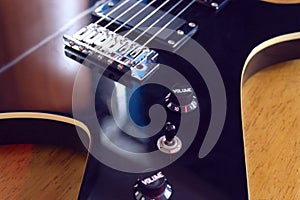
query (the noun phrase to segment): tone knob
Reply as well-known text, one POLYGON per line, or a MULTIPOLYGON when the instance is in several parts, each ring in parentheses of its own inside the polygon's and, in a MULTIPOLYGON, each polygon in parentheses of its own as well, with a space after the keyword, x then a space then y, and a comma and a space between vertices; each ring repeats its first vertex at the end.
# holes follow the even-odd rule
POLYGON ((161 172, 159 172, 149 177, 144 178, 137 181, 134 186, 134 199, 137 200, 167 200, 171 198, 172 192, 172 188, 168 182, 166 176, 161 172))
POLYGON ((197 98, 196 97, 192 88, 192 87, 185 85, 176 84, 172 89, 172 92, 171 92, 165 97, 166 107, 171 110, 175 112, 187 113, 192 111, 196 109, 198 106, 197 98))

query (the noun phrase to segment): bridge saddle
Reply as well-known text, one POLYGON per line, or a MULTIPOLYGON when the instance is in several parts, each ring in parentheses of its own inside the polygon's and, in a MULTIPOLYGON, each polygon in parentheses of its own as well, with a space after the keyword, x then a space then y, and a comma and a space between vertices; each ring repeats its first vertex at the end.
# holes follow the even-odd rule
POLYGON ((72 56, 80 56, 85 65, 90 62, 93 62, 93 66, 104 68, 109 66, 119 72, 124 73, 130 71, 130 76, 136 80, 142 81, 148 77, 158 66, 156 60, 158 53, 144 45, 141 45, 130 39, 94 23, 92 23, 87 26, 82 28, 72 36, 66 35, 63 36, 65 46, 68 48, 68 52, 72 51, 72 56))

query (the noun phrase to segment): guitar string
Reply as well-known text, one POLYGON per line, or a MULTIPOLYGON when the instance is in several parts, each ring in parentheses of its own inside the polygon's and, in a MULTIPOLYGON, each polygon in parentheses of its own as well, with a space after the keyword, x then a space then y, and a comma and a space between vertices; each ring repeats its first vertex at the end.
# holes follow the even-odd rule
MULTIPOLYGON (((81 18, 86 15, 97 7, 98 7, 99 4, 104 2, 104 0, 102 0, 97 4, 81 13, 77 16, 70 22, 58 30, 58 31, 51 35, 47 37, 43 40, 28 50, 21 54, 10 62, 1 67, 0 72, 0 74, 7 70, 19 62, 45 44, 55 37, 59 36, 58 35, 64 31, 77 20, 81 18)), ((124 0, 121 4, 102 17, 97 21, 94 23, 99 23, 109 16, 115 12, 126 3, 130 0, 124 0)), ((143 20, 133 28, 135 29, 147 20, 149 17, 144 20, 143 20)), ((156 10, 156 11, 160 9, 163 6, 160 6, 160 8, 156 10)), ((164 1, 167 2, 169 2, 169 0, 164 1)), ((155 14, 154 11, 152 15, 155 14)), ((164 5, 166 4, 161 4, 164 5)), ((130 33, 132 32, 127 32, 130 33)))
POLYGON ((105 18, 106 20, 109 16, 110 15, 117 11, 118 10, 125 4, 131 0, 126 0, 124 1, 116 7, 106 14, 101 17, 100 19, 95 22, 95 24, 97 24, 104 20, 105 18))
POLYGON ((173 10, 181 3, 184 1, 182 0, 179 1, 174 5, 166 12, 159 18, 146 29, 137 37, 132 41, 135 42, 140 38, 158 23, 165 17, 173 10))
POLYGON ((175 16, 166 24, 158 31, 148 40, 142 45, 142 49, 144 47, 152 41, 156 37, 165 29, 177 18, 186 10, 197 0, 194 0, 192 1, 186 6, 175 16))
MULTIPOLYGON (((146 43, 139 47, 140 51, 142 49, 150 42, 163 30, 168 26, 177 18, 197 0, 193 0, 192 2, 187 5, 175 16, 166 24, 159 30, 159 32, 149 39, 146 43)), ((180 0, 167 11, 158 19, 149 27, 141 34, 136 38, 132 41, 130 42, 129 46, 130 46, 143 35, 151 28, 156 24, 159 22, 181 3, 185 0, 180 0)), ((145 21, 143 21, 134 27, 134 29, 141 25, 145 21)), ((125 37, 130 34, 133 30, 130 31, 123 36, 125 37)), ((153 13, 153 14, 157 12, 157 11, 153 13)), ((156 9, 159 10, 160 8, 156 9)))
MULTIPOLYGON (((136 38, 130 43, 132 43, 136 41, 141 37, 150 29, 155 25, 158 23, 165 17, 174 9, 181 3, 184 1, 182 0, 178 2, 167 11, 158 19, 153 23, 136 38)), ((170 0, 166 0, 165 2, 158 7, 151 13, 145 18, 136 25, 128 32, 124 35, 122 36, 126 37, 141 25, 145 22, 152 16, 160 10, 163 6, 167 4, 170 0)), ((119 26, 114 32, 116 32, 126 25, 126 24, 132 20, 139 14, 156 1, 157 0, 154 0, 148 4, 141 10, 119 26)), ((120 15, 113 20, 109 23, 103 28, 106 28, 117 21, 118 19, 142 2, 141 0, 140 0, 127 9, 120 15)), ((103 20, 116 11, 123 5, 129 1, 130 0, 126 0, 121 4, 119 6, 112 10, 96 22, 97 23, 101 22, 103 20)), ((191 5, 189 4, 188 6, 184 8, 184 10, 180 12, 180 14, 176 16, 168 23, 166 25, 163 29, 159 31, 159 33, 154 35, 154 37, 152 37, 150 41, 147 41, 147 43, 143 45, 143 47, 150 42, 162 31, 170 24, 186 9, 191 5)), ((195 0, 192 2, 193 3, 195 0)))
POLYGON ((126 14, 131 10, 136 7, 136 6, 142 2, 142 0, 140 0, 138 1, 127 9, 121 14, 119 15, 111 21, 106 25, 103 27, 106 28, 113 24, 114 23, 120 18, 126 14))
POLYGON ((127 24, 131 21, 137 16, 143 12, 143 11, 149 7, 158 0, 153 0, 145 6, 131 17, 127 20, 121 25, 116 29, 112 32, 116 33, 118 31, 127 24))
MULTIPOLYGON (((166 24, 155 34, 141 46, 139 47, 140 51, 142 49, 148 44, 160 33, 166 28, 177 18, 187 9, 197 0, 194 0, 187 5, 178 13, 166 24)), ((180 0, 182 1, 177 2, 177 4, 176 4, 170 9, 169 10, 167 13, 171 11, 171 9, 174 9, 178 4, 179 3, 180 3, 184 0, 180 0)), ((135 40, 131 42, 131 44, 137 40, 136 38, 135 40)), ((136 65, 138 65, 143 61, 141 61, 136 65)), ((143 35, 145 32, 144 30, 143 35)), ((139 35, 138 39, 140 37, 139 35)))
MULTIPOLYGON (((180 0, 167 11, 159 18, 153 23, 142 33, 132 41, 130 42, 129 46, 130 46, 146 33, 148 30, 158 23, 164 18, 173 10, 180 4, 185 0, 180 0)), ((159 30, 159 32, 154 35, 144 44, 138 49, 142 49, 150 42, 161 32, 168 26, 177 18, 197 0, 193 0, 192 2, 187 5, 175 16, 166 24, 159 30)), ((170 1, 165 1, 165 3, 163 4, 154 11, 146 18, 139 23, 123 36, 124 37, 128 36, 128 35, 142 24, 158 11, 163 6, 170 1)), ((129 22, 126 22, 121 25, 125 26, 124 25, 129 22)), ((116 32, 116 31, 117 30, 113 31, 116 32)), ((133 16, 132 18, 134 18, 133 16)))
POLYGON ((142 20, 131 29, 125 34, 124 33, 124 37, 128 36, 130 34, 141 25, 145 22, 156 13, 165 5, 171 0, 165 0, 164 3, 163 3, 152 12, 149 14, 142 20))

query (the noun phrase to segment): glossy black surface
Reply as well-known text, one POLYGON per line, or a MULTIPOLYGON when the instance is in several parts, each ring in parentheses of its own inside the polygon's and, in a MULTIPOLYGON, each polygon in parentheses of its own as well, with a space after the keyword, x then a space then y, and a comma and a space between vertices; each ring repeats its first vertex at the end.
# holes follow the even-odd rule
MULTIPOLYGON (((231 2, 217 15, 209 9, 196 4, 186 13, 181 18, 187 21, 194 20, 200 28, 193 38, 202 45, 212 58, 219 70, 225 85, 227 101, 226 121, 221 135, 216 145, 208 155, 203 158, 199 158, 199 151, 207 132, 211 116, 211 101, 206 83, 201 76, 193 71, 186 61, 169 52, 160 51, 159 62, 172 66, 186 76, 193 86, 199 102, 199 109, 187 115, 179 115, 166 109, 167 121, 171 121, 180 127, 179 120, 182 118, 194 121, 196 113, 200 113, 199 130, 193 143, 180 158, 170 165, 161 169, 168 179, 174 191, 172 198, 176 200, 188 199, 192 200, 207 199, 247 199, 247 190, 241 121, 240 98, 240 81, 242 68, 247 57, 253 48, 262 42, 273 37, 287 33, 300 31, 300 18, 300 5, 278 5, 257 1, 240 0, 231 2)), ((42 45, 1 74, 1 110, 39 110, 72 114, 72 89, 78 66, 75 62, 65 56, 63 50, 62 36, 64 32, 60 32, 42 45), (16 86, 11 83, 17 80, 16 86)), ((0 63, 4 66, 13 59, 59 29, 74 18, 77 14, 94 5, 96 1, 79 1, 75 3, 70 1, 24 2, 17 5, 21 8, 17 13, 13 3, 3 1, 3 21, 1 35, 4 39, 1 48, 1 58, 0 63), (43 14, 40 13, 30 5, 40 5, 43 14), (22 34, 16 31, 16 27, 22 30, 22 34), (8 5, 12 5, 9 9, 5 9, 8 5)), ((80 192, 79 199, 100 199, 109 200, 122 199, 127 200, 132 199, 133 186, 137 179, 155 173, 133 173, 121 172, 106 166, 90 155, 88 165, 80 192)), ((126 107, 130 108, 130 115, 138 125, 143 126, 149 123, 148 109, 154 104, 164 105, 164 98, 169 89, 151 83, 138 90, 127 88, 127 94, 133 93, 135 98, 131 99, 126 107)), ((137 139, 132 136, 117 130, 115 133, 118 139, 115 144, 134 153, 157 151, 156 140, 163 135, 163 125, 159 133, 143 139, 137 139)), ((103 79, 97 86, 96 104, 91 106, 96 109, 99 122, 103 124, 110 115, 109 110, 103 102, 107 101, 113 89, 112 81, 103 79)), ((33 142, 52 143, 65 143, 59 139, 60 131, 52 130, 56 133, 55 137, 48 139, 36 134, 32 135, 30 141, 26 137, 13 142, 15 137, 7 137, 3 143, 14 143, 19 141, 33 142)), ((72 32, 89 23, 88 17, 76 18, 72 27, 65 31, 72 32)), ((97 141, 100 137, 99 132, 92 130, 92 148, 97 150, 97 141)), ((89 93, 81 96, 84 107, 89 104, 89 93)), ((147 81, 164 74, 163 68, 147 81)), ((178 51, 192 51, 187 44, 178 51)), ((89 87, 83 87, 83 91, 89 91, 89 87)), ((123 99, 115 98, 114 103, 123 99)), ((4 124, 6 128, 13 124, 4 124)), ((68 137, 66 133, 63 138, 68 137)), ((157 6, 162 2, 158 1, 157 6)))
MULTIPOLYGON (((196 20, 200 30, 192 37, 202 45, 214 60, 222 76, 225 85, 227 101, 226 121, 221 136, 212 151, 205 158, 199 158, 198 154, 210 122, 211 112, 211 102, 206 85, 202 78, 188 67, 188 63, 164 52, 160 52, 159 62, 166 63, 184 74, 191 83, 199 100, 199 110, 201 118, 198 133, 192 145, 180 158, 170 165, 161 169, 167 177, 174 190, 172 199, 176 200, 187 199, 191 200, 208 199, 248 199, 241 121, 240 98, 240 81, 243 64, 252 49, 263 41, 282 34, 300 31, 300 22, 294 20, 299 18, 300 5, 276 5, 263 2, 249 1, 234 1, 216 15, 205 8, 195 5, 189 11, 190 15, 186 15, 186 20, 196 20)), ((132 199, 132 186, 138 178, 151 174, 147 173, 137 174, 117 171, 102 164, 90 155, 88 166, 79 199, 132 199)), ((142 125, 148 122, 147 112, 150 106, 157 103, 164 106, 163 98, 169 91, 164 88, 159 88, 155 85, 148 85, 136 91, 135 106, 131 111, 131 117, 142 125)), ((138 142, 137 145, 141 145, 146 152, 154 151, 157 138, 162 135, 163 131, 156 135, 138 142)), ((177 124, 180 117, 192 120, 195 113, 179 116, 173 112, 167 111, 167 121, 173 121, 177 124)), ((134 141, 133 137, 117 131, 122 141, 134 141)), ((99 113, 99 119, 100 125, 105 115, 101 107, 96 105, 96 109, 99 113)), ((132 152, 131 146, 123 143, 123 147, 132 152)), ((135 89, 127 89, 128 94, 135 89)), ((97 87, 101 88, 101 81, 97 87)), ((187 48, 188 44, 182 48, 187 48)))

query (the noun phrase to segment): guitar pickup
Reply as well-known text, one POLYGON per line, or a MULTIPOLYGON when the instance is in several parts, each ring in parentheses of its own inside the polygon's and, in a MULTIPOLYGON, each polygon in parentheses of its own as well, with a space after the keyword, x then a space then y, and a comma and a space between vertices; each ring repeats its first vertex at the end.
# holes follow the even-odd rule
MULTIPOLYGON (((108 22, 114 22, 113 24, 117 27, 121 25, 126 27, 129 30, 136 27, 134 31, 135 35, 143 34, 145 38, 149 38, 155 35, 155 42, 158 42, 172 51, 177 51, 198 29, 198 25, 192 21, 188 21, 180 17, 174 16, 179 12, 170 12, 162 10, 156 10, 156 7, 147 5, 150 1, 142 1, 134 7, 131 7, 136 4, 137 0, 128 0, 125 5, 122 1, 109 1, 101 6, 97 7, 93 12, 93 16, 100 20, 105 18, 108 22), (129 16, 135 15, 134 13, 138 13, 140 14, 131 20, 129 16), (114 2, 113 6, 109 6, 110 2, 114 2), (129 13, 122 15, 125 13, 130 9, 129 13), (143 22, 140 26, 136 26, 142 22, 143 22), (167 23, 168 25, 167 27, 163 28, 167 23), (118 7, 120 9, 113 10, 118 7), (151 26, 153 28, 146 29, 151 26), (163 31, 159 31, 160 27, 163 31), (141 9, 143 12, 139 13, 141 9), (160 34, 157 34, 158 30, 160 34), (148 30, 145 32, 143 31, 148 30)), ((188 4, 186 3, 179 3, 177 9, 185 9, 188 4)))
POLYGON ((147 78, 153 71, 157 69, 159 65, 156 62, 158 56, 157 52, 145 46, 143 46, 123 36, 113 32, 97 24, 92 23, 87 26, 82 28, 74 34, 72 36, 68 35, 63 36, 67 56, 68 55, 73 55, 69 57, 75 57, 75 60, 82 62, 86 65, 105 69, 105 67, 108 67, 117 73, 128 75, 134 80, 141 82, 147 78))

